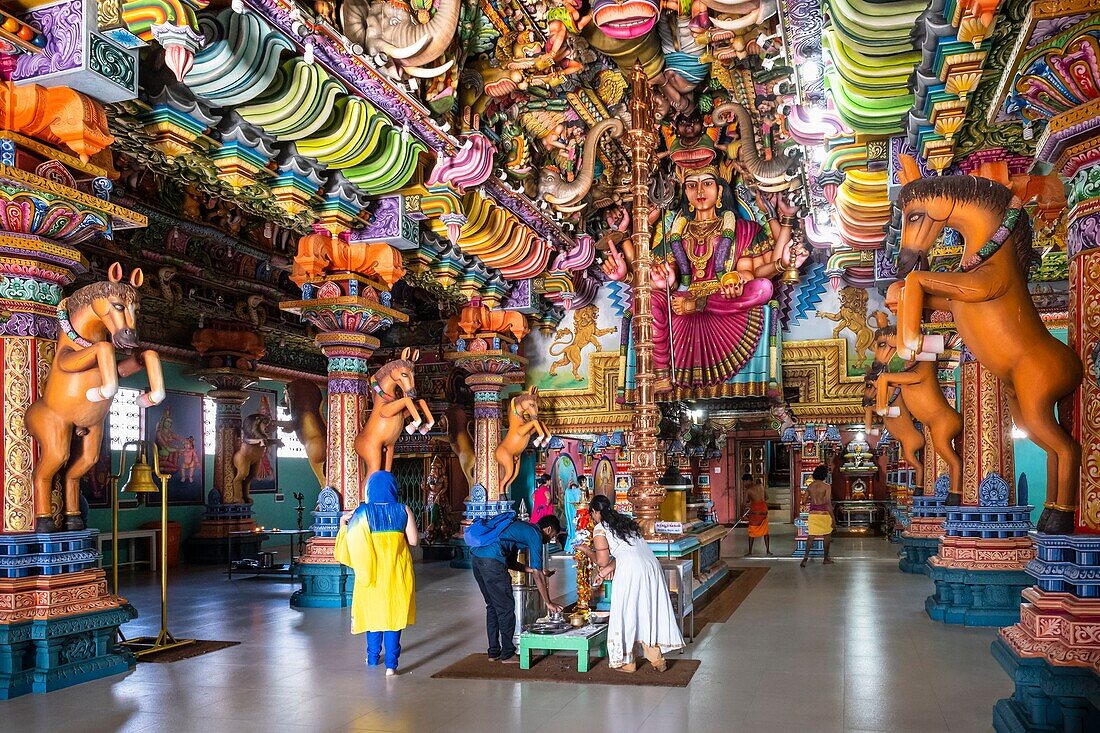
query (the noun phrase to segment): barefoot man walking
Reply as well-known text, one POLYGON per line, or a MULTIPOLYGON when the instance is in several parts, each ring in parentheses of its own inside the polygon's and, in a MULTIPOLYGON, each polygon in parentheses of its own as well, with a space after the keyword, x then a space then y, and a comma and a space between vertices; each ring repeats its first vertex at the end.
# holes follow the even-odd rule
POLYGON ((822 465, 814 469, 812 482, 808 488, 809 493, 808 534, 804 556, 800 566, 804 568, 809 560, 810 551, 814 541, 818 537, 823 538, 824 550, 823 564, 832 564, 830 557, 831 534, 833 530, 835 517, 831 494, 831 485, 824 480, 828 477, 828 469, 822 465))
POLYGON ((765 489, 762 482, 758 480, 754 480, 750 474, 746 473, 742 477, 742 485, 745 491, 744 505, 748 519, 748 532, 749 542, 746 557, 751 556, 755 539, 763 536, 767 556, 771 556, 768 511, 765 489))

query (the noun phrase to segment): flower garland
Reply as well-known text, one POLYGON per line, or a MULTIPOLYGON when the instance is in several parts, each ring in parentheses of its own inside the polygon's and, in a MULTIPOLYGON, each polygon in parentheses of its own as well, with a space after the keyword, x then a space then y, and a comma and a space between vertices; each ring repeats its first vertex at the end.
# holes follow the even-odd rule
POLYGON ((1022 212, 1022 204, 1019 198, 1014 196, 1011 201, 1000 226, 989 241, 984 244, 976 253, 966 258, 961 265, 961 271, 969 272, 982 264, 997 252, 1009 237, 1017 222, 1022 212))
POLYGON ((56 313, 60 328, 65 335, 74 343, 81 348, 88 348, 93 344, 82 337, 76 332, 69 319, 69 315, 67 307, 67 299, 64 299, 58 304, 56 313))

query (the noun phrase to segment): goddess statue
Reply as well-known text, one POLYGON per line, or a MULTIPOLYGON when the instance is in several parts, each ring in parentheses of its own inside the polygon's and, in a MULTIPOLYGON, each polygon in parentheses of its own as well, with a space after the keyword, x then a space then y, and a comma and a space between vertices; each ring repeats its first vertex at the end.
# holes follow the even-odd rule
POLYGON ((767 229, 756 222, 737 216, 737 200, 731 185, 720 178, 715 165, 679 170, 682 183, 682 207, 665 231, 662 244, 668 255, 654 260, 652 297, 654 360, 658 392, 678 387, 695 391, 711 389, 731 379, 753 355, 764 327, 764 317, 758 308, 773 298, 772 278, 792 267, 799 267, 808 255, 800 246, 792 246, 792 229, 797 209, 780 196, 770 203, 758 195, 758 203, 770 218, 767 229))

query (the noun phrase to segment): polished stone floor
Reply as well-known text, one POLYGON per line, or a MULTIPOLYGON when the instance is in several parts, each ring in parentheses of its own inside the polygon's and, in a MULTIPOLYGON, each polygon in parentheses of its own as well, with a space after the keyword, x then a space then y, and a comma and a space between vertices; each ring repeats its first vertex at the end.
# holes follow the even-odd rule
MULTIPOLYGON (((271 579, 226 581, 217 571, 183 571, 172 580, 171 630, 179 636, 241 641, 239 646, 173 664, 143 664, 127 675, 0 703, 0 731, 65 733, 111 731, 189 732, 368 731, 472 733, 527 733, 720 731, 826 733, 833 731, 890 731, 894 732, 989 731, 993 703, 1011 692, 1011 682, 989 655, 993 630, 966 630, 929 621, 922 608, 932 582, 898 572, 895 547, 880 539, 836 541, 837 564, 824 567, 817 561, 805 570, 787 556, 794 544, 789 534, 775 538, 776 559, 730 560, 736 564, 765 563, 772 569, 727 623, 707 625, 687 653, 703 662, 688 689, 434 680, 429 676, 463 655, 484 649, 483 606, 471 576, 441 564, 417 565, 418 623, 403 636, 402 675, 387 680, 380 668, 364 668, 362 638, 349 636, 347 610, 293 610, 287 605, 291 584, 271 579)), ((153 580, 138 572, 123 590, 143 615, 125 629, 131 636, 156 630, 158 588, 153 580)), ((742 553, 745 541, 738 536, 725 547, 728 554, 742 553)))

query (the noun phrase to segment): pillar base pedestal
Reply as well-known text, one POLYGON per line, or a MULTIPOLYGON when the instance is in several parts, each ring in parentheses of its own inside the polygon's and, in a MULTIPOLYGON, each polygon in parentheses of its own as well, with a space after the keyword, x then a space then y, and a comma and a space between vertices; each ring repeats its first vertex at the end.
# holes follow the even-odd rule
POLYGON ((21 548, 23 554, 4 554, 6 577, 0 577, 0 700, 30 693, 41 693, 128 671, 136 662, 131 654, 115 645, 118 627, 136 617, 137 613, 123 598, 108 593, 105 571, 91 567, 98 555, 86 546, 96 534, 94 530, 46 535, 8 535, 1 538, 6 549, 21 548), (73 572, 57 572, 58 567, 77 567, 73 572))
POLYGON ((1020 592, 1031 584, 1031 578, 1023 570, 990 570, 944 567, 937 564, 938 557, 933 557, 928 560, 930 566, 928 574, 935 584, 936 591, 925 600, 925 611, 932 620, 971 627, 1002 627, 1019 621, 1020 592))
POLYGON ((293 593, 290 600, 290 606, 297 608, 336 608, 347 607, 351 605, 354 576, 352 569, 338 563, 298 563, 297 570, 302 587, 293 593))
POLYGON ((1021 592, 1033 583, 1025 568, 1037 553, 1029 536, 1031 506, 1017 506, 948 507, 938 554, 928 560, 929 574, 935 585, 935 593, 926 599, 925 609, 931 619, 947 623, 968 626, 1002 627, 1015 623, 1020 617, 1021 592))
POLYGON ((902 572, 929 575, 928 559, 938 554, 940 537, 914 536, 907 531, 901 534, 901 548, 899 554, 899 568, 902 572))
POLYGON ((450 540, 450 544, 454 549, 454 554, 450 562, 450 567, 457 569, 472 569, 472 554, 470 548, 461 537, 450 540))
POLYGON ((253 507, 249 504, 221 504, 219 500, 221 494, 212 489, 198 532, 186 542, 187 561, 192 564, 226 564, 230 561, 257 556, 263 541, 267 539, 266 535, 258 533, 254 537, 234 536, 230 541, 229 532, 254 531, 258 528, 253 518, 253 507))
POLYGON ((1021 657, 1004 638, 997 638, 991 646, 992 655, 1014 682, 1013 696, 996 701, 993 710, 993 728, 998 733, 1075 733, 1100 729, 1100 675, 1086 668, 1055 665, 1042 658, 1021 657))
POLYGON ((1028 564, 1027 571, 1037 584, 1023 591, 1019 622, 1000 631, 1000 636, 992 645, 992 654, 1013 679, 1015 689, 1012 697, 998 701, 994 709, 994 728, 1001 733, 1024 731, 1053 731, 1073 733, 1100 729, 1100 535, 1061 536, 1032 532, 1030 536, 1036 547, 1037 557, 1028 564))

